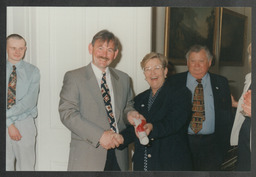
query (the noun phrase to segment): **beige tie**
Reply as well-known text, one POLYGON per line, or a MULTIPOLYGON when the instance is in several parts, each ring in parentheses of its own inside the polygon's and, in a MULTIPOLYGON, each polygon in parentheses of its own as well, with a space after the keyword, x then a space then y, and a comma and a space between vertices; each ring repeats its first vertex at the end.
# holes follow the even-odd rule
POLYGON ((191 129, 193 130, 196 135, 202 128, 203 122, 205 119, 204 99, 203 87, 201 83, 201 80, 203 79, 197 79, 198 84, 196 88, 195 89, 193 101, 192 114, 192 118, 190 124, 191 129))

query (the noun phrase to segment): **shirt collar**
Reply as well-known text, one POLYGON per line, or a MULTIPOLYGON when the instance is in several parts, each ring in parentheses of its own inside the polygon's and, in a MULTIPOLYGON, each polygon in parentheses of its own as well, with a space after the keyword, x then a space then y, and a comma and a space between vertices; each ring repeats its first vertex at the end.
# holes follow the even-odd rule
POLYGON ((150 96, 153 97, 157 97, 157 96, 159 93, 161 89, 162 89, 166 82, 166 79, 163 84, 156 92, 154 96, 151 94, 153 93, 151 87, 150 90, 150 96))
MULTIPOLYGON (((197 83, 196 78, 193 77, 190 72, 188 72, 188 76, 187 81, 189 84, 197 83)), ((207 72, 202 79, 202 83, 203 85, 206 83, 206 79, 207 81, 209 77, 209 73, 207 72)))
MULTIPOLYGON (((102 78, 102 71, 95 65, 91 62, 91 65, 96 77, 98 78, 102 78)), ((108 66, 105 71, 106 73, 106 77, 110 74, 108 66)))
POLYGON ((8 67, 12 68, 13 66, 14 65, 15 65, 18 70, 23 64, 24 62, 25 61, 21 60, 15 64, 13 64, 12 63, 8 61, 8 58, 6 62, 7 63, 7 67, 8 67))

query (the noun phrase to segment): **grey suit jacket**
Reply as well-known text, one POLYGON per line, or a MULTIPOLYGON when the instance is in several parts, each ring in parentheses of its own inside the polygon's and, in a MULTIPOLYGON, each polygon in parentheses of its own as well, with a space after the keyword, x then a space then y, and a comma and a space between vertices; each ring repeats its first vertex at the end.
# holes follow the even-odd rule
MULTIPOLYGON (((71 132, 71 138, 68 171, 103 171, 105 166, 107 150, 98 145, 99 140, 105 130, 109 130, 110 128, 102 96, 96 78, 92 69, 91 64, 86 66, 66 73, 64 77, 63 86, 60 95, 59 110, 61 121, 71 132)), ((130 79, 127 74, 113 68, 109 68, 112 82, 115 101, 115 114, 119 132, 126 128, 126 119, 125 117, 128 111, 133 110, 133 105, 132 96, 133 98, 132 90, 130 86, 130 79)), ((128 170, 128 153, 127 149, 121 151, 116 149, 115 151, 118 163, 122 171, 128 170)))

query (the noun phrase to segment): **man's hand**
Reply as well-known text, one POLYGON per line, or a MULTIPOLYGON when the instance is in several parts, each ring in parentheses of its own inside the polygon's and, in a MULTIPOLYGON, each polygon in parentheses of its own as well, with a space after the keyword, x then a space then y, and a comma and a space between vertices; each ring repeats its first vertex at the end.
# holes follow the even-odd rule
POLYGON ((145 120, 144 116, 140 114, 136 111, 129 111, 127 114, 127 118, 130 124, 134 126, 135 126, 135 124, 133 118, 140 119, 144 119, 145 120))
POLYGON ((250 117, 251 117, 251 90, 247 91, 243 96, 244 100, 244 104, 242 104, 243 111, 246 112, 244 113, 250 117))
POLYGON ((119 147, 119 145, 124 143, 124 139, 122 135, 116 133, 114 134, 114 138, 117 142, 119 144, 115 147, 119 147))
POLYGON ((16 125, 12 124, 8 127, 8 133, 11 139, 17 141, 19 141, 22 137, 19 131, 15 126, 16 125))
POLYGON ((111 130, 107 130, 109 131, 105 131, 100 139, 100 141, 99 142, 102 147, 108 150, 109 149, 117 147, 124 142, 124 140, 122 136, 122 135, 115 133, 111 130))
POLYGON ((237 108, 238 104, 238 103, 234 98, 232 94, 231 95, 232 107, 235 108, 237 108))

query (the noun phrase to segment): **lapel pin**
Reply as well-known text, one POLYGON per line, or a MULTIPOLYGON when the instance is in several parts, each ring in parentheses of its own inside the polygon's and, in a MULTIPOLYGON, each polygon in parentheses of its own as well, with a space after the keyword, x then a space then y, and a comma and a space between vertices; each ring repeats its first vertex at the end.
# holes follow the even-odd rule
POLYGON ((141 107, 144 107, 146 105, 142 104, 141 107))

